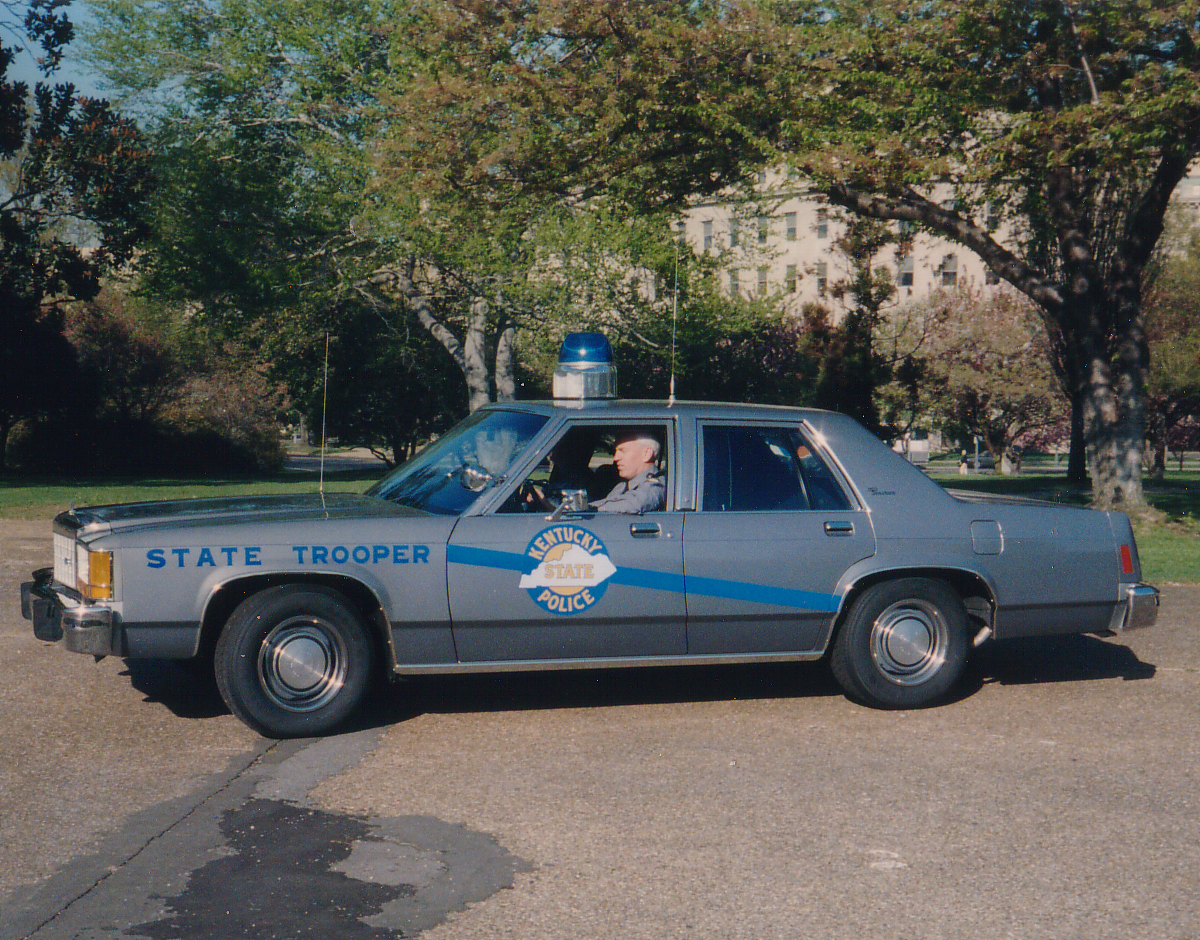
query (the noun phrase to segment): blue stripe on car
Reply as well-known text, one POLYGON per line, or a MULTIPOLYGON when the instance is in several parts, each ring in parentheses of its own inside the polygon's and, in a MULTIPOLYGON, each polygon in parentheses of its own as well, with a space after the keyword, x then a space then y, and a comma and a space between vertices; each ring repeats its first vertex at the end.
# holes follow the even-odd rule
MULTIPOLYGON (((837 612, 840 601, 835 595, 721 579, 691 576, 630 567, 618 567, 610 582, 628 586, 668 591, 826 612, 837 612)), ((450 563, 530 573, 535 565, 527 555, 449 544, 447 558, 450 563)))

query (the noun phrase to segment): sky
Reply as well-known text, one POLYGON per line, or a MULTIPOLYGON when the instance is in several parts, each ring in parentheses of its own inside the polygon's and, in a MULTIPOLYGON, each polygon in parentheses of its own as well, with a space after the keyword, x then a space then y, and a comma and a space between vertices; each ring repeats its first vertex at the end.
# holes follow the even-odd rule
MULTIPOLYGON (((95 96, 101 95, 97 78, 80 62, 77 54, 80 43, 78 36, 79 25, 87 21, 86 8, 83 4, 76 2, 70 4, 67 9, 68 17, 76 27, 77 37, 65 50, 61 66, 50 79, 54 82, 72 81, 81 95, 95 96)), ((18 55, 8 74, 10 79, 26 82, 32 90, 36 82, 44 79, 35 64, 34 55, 41 50, 34 46, 33 54, 23 53, 18 55)), ((15 37, 5 30, 0 30, 0 44, 9 47, 15 46, 15 37)))

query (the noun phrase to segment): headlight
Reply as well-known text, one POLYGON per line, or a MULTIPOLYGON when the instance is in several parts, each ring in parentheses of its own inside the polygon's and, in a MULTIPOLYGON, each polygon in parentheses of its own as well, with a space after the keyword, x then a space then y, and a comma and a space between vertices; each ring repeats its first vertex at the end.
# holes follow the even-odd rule
POLYGON ((76 567, 77 579, 76 588, 86 599, 111 599, 113 595, 113 553, 108 551, 90 552, 81 544, 77 544, 76 567))

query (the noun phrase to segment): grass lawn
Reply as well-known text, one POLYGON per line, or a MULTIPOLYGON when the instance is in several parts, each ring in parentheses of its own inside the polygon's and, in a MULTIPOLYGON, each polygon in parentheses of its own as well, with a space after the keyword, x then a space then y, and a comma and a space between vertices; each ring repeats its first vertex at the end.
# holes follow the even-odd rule
MULTIPOLYGON (((274 475, 254 477, 204 478, 68 479, 33 477, 0 476, 0 518, 46 519, 48 523, 58 513, 70 507, 141 501, 283 493, 317 493, 318 476, 310 473, 280 473, 274 475)), ((382 463, 379 470, 325 471, 324 492, 362 492, 384 473, 382 463)))
MULTIPOLYGON (((1134 519, 1134 527, 1144 578, 1151 583, 1200 583, 1200 470, 1168 471, 1162 480, 1143 479, 1143 486, 1148 503, 1164 516, 1156 520, 1134 519)), ((1009 494, 1086 505, 1091 499, 1090 490, 1068 486, 1064 472, 1029 472, 1007 477, 990 473, 961 476, 953 468, 945 471, 933 470, 930 477, 946 487, 1009 494)))
MULTIPOLYGON (((213 479, 160 478, 127 480, 0 477, 0 518, 43 519, 48 523, 57 513, 70 507, 150 500, 258 494, 317 492, 317 475, 305 473, 281 473, 265 477, 213 479)), ((1164 516, 1156 520, 1135 520, 1135 531, 1145 579, 1151 583, 1200 583, 1200 471, 1169 471, 1163 481, 1144 480, 1147 501, 1164 516)), ((1036 471, 1008 477, 990 473, 961 476, 953 467, 931 470, 931 478, 948 488, 971 489, 1087 505, 1091 492, 1066 485, 1064 473, 1036 471)), ((325 473, 325 492, 362 492, 383 474, 382 470, 335 471, 325 473)))

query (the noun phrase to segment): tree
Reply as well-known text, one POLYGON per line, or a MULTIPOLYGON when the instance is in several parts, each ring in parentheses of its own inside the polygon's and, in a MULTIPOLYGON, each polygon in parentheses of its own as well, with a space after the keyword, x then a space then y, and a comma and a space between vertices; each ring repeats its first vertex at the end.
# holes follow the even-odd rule
MULTIPOLYGON (((647 225, 631 228, 590 204, 586 212, 545 193, 501 201, 478 200, 465 190, 416 191, 408 174, 385 167, 380 157, 404 140, 405 125, 394 120, 388 102, 405 94, 414 74, 435 65, 425 45, 434 6, 379 0, 347 5, 343 0, 217 0, 193 4, 123 0, 89 0, 98 28, 88 36, 92 65, 143 111, 155 134, 163 186, 154 217, 155 240, 146 258, 147 286, 167 298, 197 302, 199 316, 231 334, 261 323, 280 375, 286 375, 298 400, 311 400, 320 383, 324 336, 335 337, 334 349, 362 349, 370 337, 392 343, 398 383, 429 383, 408 366, 456 368, 469 407, 516 396, 516 341, 521 326, 560 333, 563 321, 592 315, 580 309, 580 297, 629 300, 622 286, 639 266, 647 225), (414 321, 441 345, 447 355, 428 356, 428 345, 410 332, 414 321)), ((654 220, 655 234, 671 243, 665 222, 654 220)))
POLYGON ((951 4, 901 0, 696 4, 662 0, 598 5, 577 0, 467 0, 437 9, 437 32, 445 50, 395 107, 396 119, 405 121, 407 147, 392 158, 420 170, 430 191, 450 186, 523 192, 538 189, 576 196, 605 191, 635 205, 675 204, 746 181, 761 166, 797 169, 834 204, 862 216, 922 225, 975 251, 999 276, 1034 300, 1063 357, 1064 377, 1079 418, 1097 505, 1140 504, 1147 351, 1141 308, 1141 277, 1159 235, 1171 193, 1200 150, 1200 52, 1195 41, 1198 3, 1163 0, 965 0, 951 4), (1002 240, 989 217, 1006 228, 1002 240))
POLYGON ((1165 471, 1167 449, 1179 452, 1191 448, 1195 437, 1195 420, 1200 414, 1200 312, 1197 308, 1197 299, 1200 295, 1200 228, 1194 220, 1175 217, 1170 239, 1166 237, 1153 265, 1145 303, 1146 333, 1153 355, 1147 380, 1149 469, 1152 476, 1161 477, 1165 471))
POLYGON ((78 305, 67 311, 65 334, 72 345, 85 376, 93 384, 100 418, 112 421, 118 430, 153 424, 167 407, 181 399, 186 379, 186 372, 176 344, 162 325, 151 325, 147 317, 139 317, 131 307, 131 299, 114 290, 105 290, 93 301, 78 305))
POLYGON ((935 295, 917 305, 927 339, 921 354, 925 366, 932 407, 948 427, 980 439, 1002 473, 1020 468, 1019 444, 1047 432, 1059 420, 1062 410, 1058 385, 1049 361, 1048 340, 1034 309, 1025 297, 1009 290, 986 296, 977 291, 962 289, 952 293, 935 295))
POLYGON ((66 45, 73 38, 72 26, 56 0, 32 0, 28 5, 5 2, 0 9, 0 26, 7 35, 39 44, 43 55, 37 62, 47 81, 38 81, 33 89, 7 77, 19 48, 0 47, 0 159, 3 163, 3 182, 0 186, 0 469, 11 432, 18 421, 69 407, 76 397, 78 372, 70 344, 63 336, 62 302, 95 297, 102 273, 127 260, 143 232, 143 215, 152 183, 148 149, 138 129, 102 101, 77 97, 71 83, 48 84, 66 45), (23 5, 26 11, 18 27, 15 22, 23 5))

